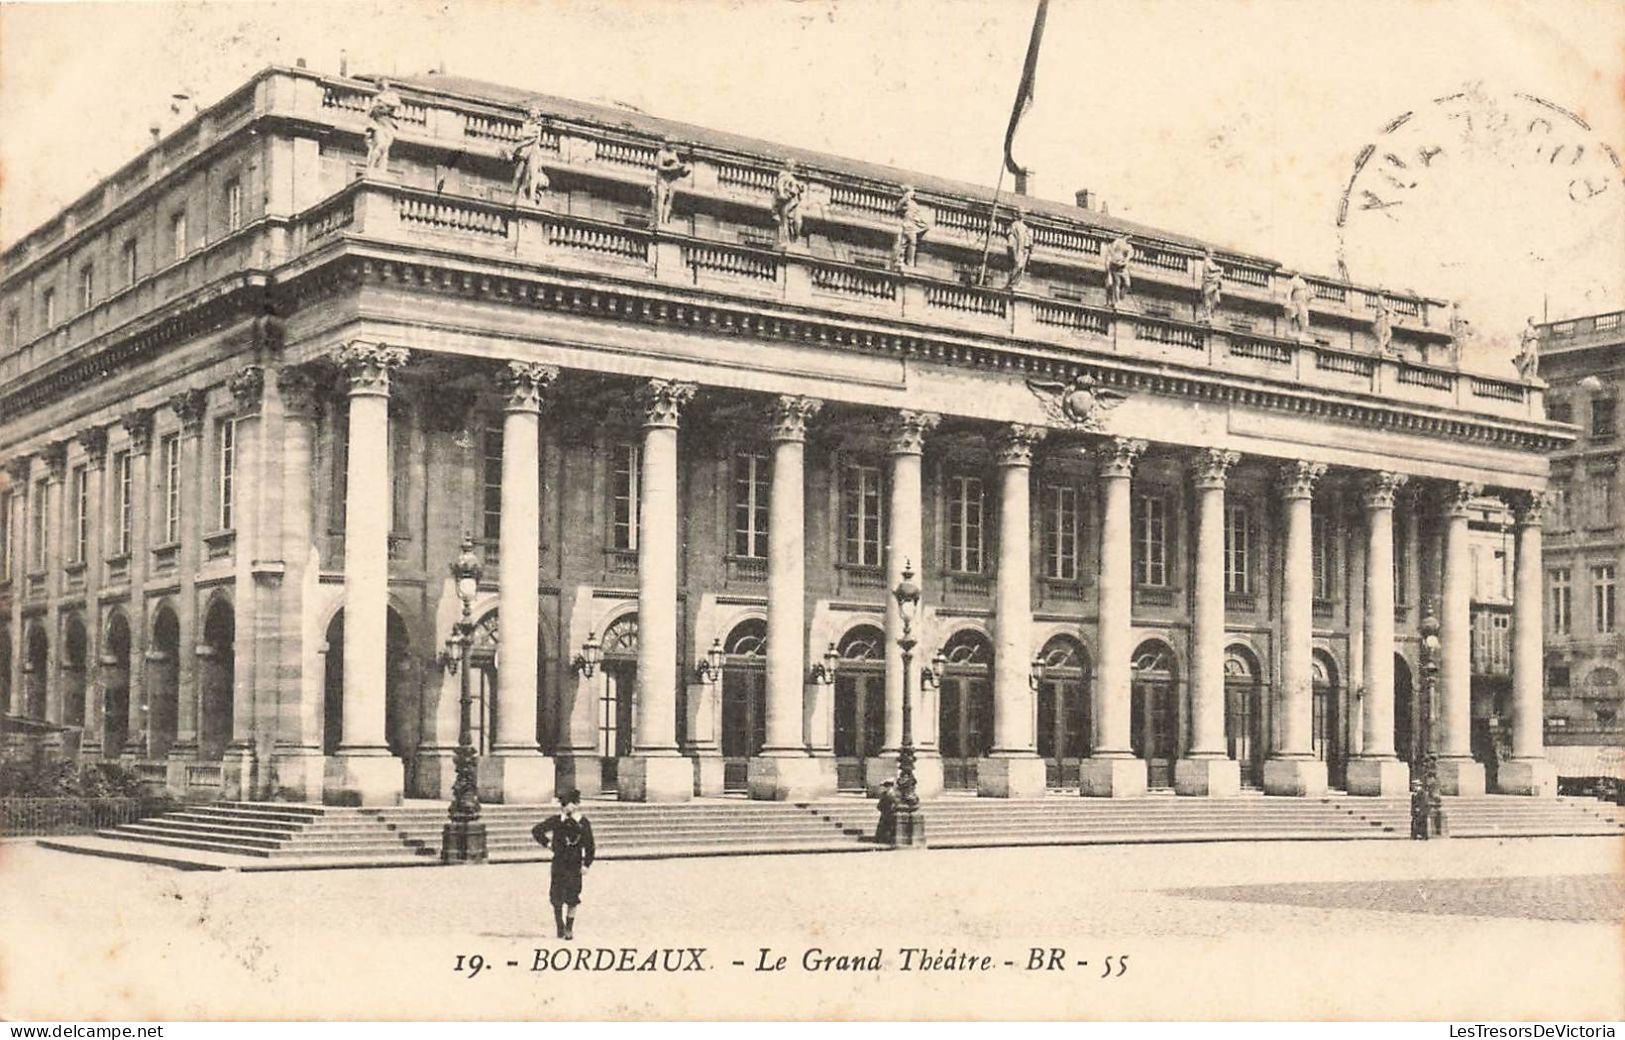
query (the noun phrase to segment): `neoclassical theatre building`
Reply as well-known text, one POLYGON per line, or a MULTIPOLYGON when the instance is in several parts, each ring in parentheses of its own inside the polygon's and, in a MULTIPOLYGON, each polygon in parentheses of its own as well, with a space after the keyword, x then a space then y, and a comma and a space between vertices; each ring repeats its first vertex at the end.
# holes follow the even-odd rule
POLYGON ((772 800, 875 787, 894 769, 908 690, 923 793, 1136 795, 1154 787, 1197 796, 1404 792, 1423 687, 1420 620, 1430 606, 1441 626, 1434 734, 1445 789, 1551 793, 1542 729, 1542 517, 1548 453, 1571 439, 1544 415, 1542 383, 1462 372, 1444 303, 1286 270, 1272 261, 1075 207, 981 188, 439 74, 389 82, 273 67, 165 137, 5 252, 1 286, 0 693, 10 750, 119 760, 180 797, 375 804, 448 793, 460 706, 446 641, 463 608, 449 570, 466 535, 482 559, 471 673, 483 796, 534 802, 565 786, 652 802, 737 791, 772 800), (1491 497, 1515 516, 1511 681, 1499 695, 1474 694, 1469 515, 1491 497), (924 590, 911 676, 904 677, 893 588, 908 567, 924 590), (1510 755, 1474 737, 1490 718, 1511 729, 1510 755))

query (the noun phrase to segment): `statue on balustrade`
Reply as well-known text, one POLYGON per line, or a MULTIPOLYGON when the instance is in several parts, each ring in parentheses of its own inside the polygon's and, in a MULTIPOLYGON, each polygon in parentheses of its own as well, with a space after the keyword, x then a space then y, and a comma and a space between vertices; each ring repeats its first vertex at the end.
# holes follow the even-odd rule
POLYGON ((796 162, 788 158, 776 179, 774 191, 774 206, 781 244, 799 240, 801 230, 801 207, 806 188, 798 176, 796 162))
POLYGON ((1120 236, 1104 248, 1103 255, 1106 265, 1106 287, 1108 304, 1115 309, 1125 302, 1132 287, 1132 279, 1129 266, 1134 256, 1133 247, 1126 236, 1120 236))
POLYGON ((901 267, 914 266, 917 260, 919 243, 930 229, 933 223, 924 206, 918 202, 913 186, 905 186, 895 210, 901 221, 895 246, 895 257, 897 265, 901 267))
POLYGON ((1007 255, 1011 265, 1011 269, 1005 288, 1012 291, 1025 276, 1034 247, 1034 233, 1025 220, 1025 211, 1019 208, 1014 211, 1014 216, 1007 229, 1007 255))
POLYGON ((542 148, 546 125, 540 106, 533 104, 527 108, 527 114, 511 152, 511 158, 514 164, 514 188, 516 201, 521 199, 532 205, 539 205, 544 192, 550 187, 550 182, 542 165, 542 148))
POLYGON ((1216 259, 1213 248, 1207 247, 1201 260, 1200 280, 1201 318, 1207 322, 1212 322, 1222 301, 1225 270, 1216 259))
POLYGON ((1514 362, 1520 377, 1526 381, 1538 378, 1540 334, 1535 325, 1533 317, 1528 317, 1520 336, 1520 353, 1515 357, 1514 362))
POLYGON ((1300 273, 1295 273, 1289 283, 1286 306, 1289 320, 1295 335, 1302 340, 1312 338, 1310 309, 1314 291, 1300 273))
POLYGON ((386 171, 391 148, 398 132, 397 115, 403 104, 402 98, 391 86, 388 80, 381 80, 379 90, 370 101, 367 112, 369 123, 365 133, 367 148, 366 169, 369 173, 386 171))
POLYGON ((1392 310, 1384 292, 1378 291, 1374 304, 1376 311, 1373 324, 1379 355, 1390 356, 1395 353, 1392 344, 1393 333, 1392 326, 1392 310))
POLYGON ((1459 367, 1462 350, 1465 344, 1475 336, 1471 321, 1464 316, 1459 301, 1451 301, 1448 323, 1451 339, 1449 346, 1450 363, 1454 366, 1459 367))
POLYGON ((676 184, 688 177, 692 171, 692 166, 679 155, 670 139, 663 141, 656 157, 654 172, 653 196, 656 212, 657 226, 663 226, 670 221, 676 184))

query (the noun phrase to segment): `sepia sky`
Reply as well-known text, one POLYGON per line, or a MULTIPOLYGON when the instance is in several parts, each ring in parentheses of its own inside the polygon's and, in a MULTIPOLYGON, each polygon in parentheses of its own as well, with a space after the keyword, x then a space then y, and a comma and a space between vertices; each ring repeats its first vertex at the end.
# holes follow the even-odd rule
MULTIPOLYGON (((1625 181, 1614 157, 1625 153, 1625 5, 1611 0, 1475 0, 1466 3, 1317 0, 1052 0, 1034 107, 1018 141, 1017 156, 1037 171, 1036 194, 1069 201, 1078 187, 1095 189, 1116 215, 1273 257, 1288 265, 1333 275, 1342 255, 1352 279, 1461 300, 1479 338, 1468 349, 1474 367, 1505 367, 1526 315, 1564 316, 1625 307, 1625 181), (1377 145, 1356 183, 1345 231, 1338 229, 1339 203, 1366 146, 1377 145)), ((174 126, 167 99, 179 88, 210 104, 264 65, 305 59, 313 69, 337 72, 343 47, 352 73, 446 71, 567 97, 624 101, 652 114, 991 185, 1036 0, 581 0, 431 3, 321 2, 0 3, 0 242, 9 244, 136 154, 155 120, 174 126)))

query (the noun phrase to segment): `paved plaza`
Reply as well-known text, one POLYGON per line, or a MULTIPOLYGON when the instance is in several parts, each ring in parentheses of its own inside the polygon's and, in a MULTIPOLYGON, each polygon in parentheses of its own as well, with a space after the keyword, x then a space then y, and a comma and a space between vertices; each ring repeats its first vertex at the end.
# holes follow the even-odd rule
POLYGON ((340 870, 263 874, 192 872, 53 852, 20 842, 0 846, 0 951, 6 1016, 36 1019, 230 1017, 905 1017, 1594 1019, 1619 1017, 1625 1006, 1621 841, 1599 838, 1411 842, 1304 842, 1006 849, 601 862, 589 874, 575 944, 551 938, 545 865, 340 870))

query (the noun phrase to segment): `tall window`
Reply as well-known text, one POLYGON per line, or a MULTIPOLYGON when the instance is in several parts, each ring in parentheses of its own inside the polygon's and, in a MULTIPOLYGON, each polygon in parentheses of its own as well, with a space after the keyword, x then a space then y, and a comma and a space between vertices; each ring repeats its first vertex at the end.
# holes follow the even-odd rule
POLYGON ((117 491, 116 512, 118 523, 118 554, 127 556, 131 551, 133 523, 133 476, 132 457, 129 451, 115 454, 114 469, 117 491))
POLYGON ((1047 578, 1059 581, 1076 581, 1079 573, 1079 515, 1077 489, 1071 485, 1049 484, 1044 489, 1044 552, 1047 578))
POLYGON ((56 327, 56 319, 55 292, 53 288, 45 288, 42 293, 42 307, 43 325, 46 330, 56 327))
POLYGON ((188 249, 187 216, 184 210, 172 214, 170 226, 173 259, 178 260, 186 256, 188 249))
POLYGON ((123 287, 131 286, 137 281, 138 267, 137 241, 132 238, 125 241, 122 248, 122 267, 124 276, 123 287))
POLYGON ((734 555, 744 557, 766 558, 768 550, 769 498, 769 459, 764 453, 742 453, 735 455, 733 469, 734 555))
POLYGON ((234 527, 235 453, 235 419, 229 418, 219 421, 217 428, 217 451, 218 529, 229 530, 234 527))
POLYGON ((1406 527, 1396 511, 1392 528, 1393 543, 1392 554, 1393 574, 1392 578, 1396 604, 1404 604, 1409 602, 1407 577, 1409 570, 1409 543, 1406 527))
POLYGON ((1225 589, 1228 594, 1247 595, 1252 593, 1251 572, 1251 523, 1248 508, 1240 505, 1226 506, 1225 517, 1225 589))
POLYGON ((1548 399, 1546 406, 1547 418, 1553 422, 1569 424, 1573 422, 1573 412, 1571 402, 1565 399, 1548 399))
POLYGON ((233 178, 225 186, 226 227, 228 232, 237 230, 241 227, 242 219, 242 193, 240 180, 233 178))
POLYGON ((87 263, 80 271, 80 297, 79 304, 81 310, 88 310, 95 304, 94 267, 87 263))
POLYGON ((640 501, 640 476, 641 454, 638 446, 620 443, 613 448, 612 511, 612 543, 614 548, 622 550, 634 550, 638 548, 640 501))
POLYGON ((964 476, 953 476, 949 478, 948 527, 949 569, 957 572, 980 573, 983 568, 983 486, 980 478, 964 476))
POLYGON ((6 336, 5 345, 9 347, 17 347, 20 342, 20 316, 18 310, 14 308, 7 312, 6 321, 6 336))
POLYGON ((1572 605, 1571 571, 1567 568, 1556 568, 1551 571, 1551 632, 1555 635, 1567 635, 1571 632, 1572 605))
POLYGON ((164 512, 164 540, 166 544, 172 544, 179 541, 181 512, 180 461, 180 439, 178 435, 169 435, 162 440, 160 454, 163 470, 164 512))
POLYGON ((1570 525, 1570 514, 1567 488, 1554 483, 1550 488, 1550 516, 1549 525, 1552 530, 1558 531, 1567 530, 1570 525))
POLYGON ((331 410, 332 462, 332 496, 330 502, 330 533, 343 533, 347 518, 348 450, 348 398, 340 398, 331 410))
POLYGON ((1615 629, 1616 585, 1616 569, 1613 564, 1595 566, 1591 569, 1593 588, 1593 631, 1598 634, 1612 633, 1615 629))
POLYGON ((0 492, 0 582, 10 581, 12 576, 10 535, 11 531, 11 519, 12 497, 10 491, 0 492))
POLYGON ((43 572, 46 567, 47 513, 47 483, 42 480, 35 483, 29 504, 30 516, 30 542, 31 564, 33 572, 43 572))
POLYGON ((388 471, 391 479, 389 530, 392 535, 404 537, 410 533, 412 460, 411 442, 413 427, 407 405, 393 400, 389 409, 388 471))
POLYGON ((846 467, 843 474, 843 534, 845 562, 850 565, 868 567, 881 566, 881 472, 878 467, 853 464, 846 467))
POLYGON ((70 562, 81 564, 87 561, 90 514, 88 467, 78 465, 71 473, 70 480, 73 549, 70 562))
POLYGON ((482 443, 482 537, 490 545, 500 544, 502 489, 503 421, 501 416, 487 419, 484 427, 482 443))
POLYGON ((1613 503, 1614 475, 1610 472, 1592 472, 1586 482, 1588 489, 1588 510, 1587 525, 1592 528, 1603 528, 1611 526, 1613 521, 1613 503))
POLYGON ((1599 396, 1591 399, 1591 424, 1590 435, 1593 439, 1604 440, 1613 439, 1616 431, 1616 399, 1611 396, 1599 396))
POLYGON ((1134 566, 1136 583, 1143 586, 1166 587, 1168 583, 1167 558, 1167 524, 1166 501, 1161 495, 1142 495, 1136 497, 1133 512, 1134 542, 1134 566))
POLYGON ((1311 512, 1311 525, 1313 595, 1316 600, 1328 601, 1333 598, 1334 549, 1331 542, 1332 524, 1321 512, 1311 512))

